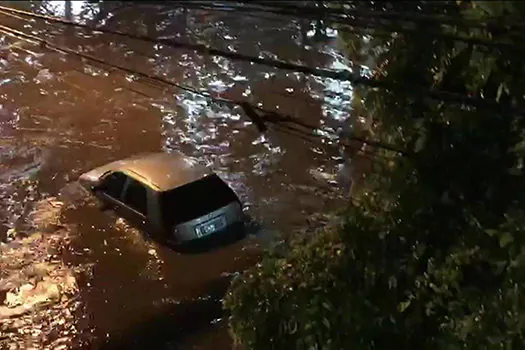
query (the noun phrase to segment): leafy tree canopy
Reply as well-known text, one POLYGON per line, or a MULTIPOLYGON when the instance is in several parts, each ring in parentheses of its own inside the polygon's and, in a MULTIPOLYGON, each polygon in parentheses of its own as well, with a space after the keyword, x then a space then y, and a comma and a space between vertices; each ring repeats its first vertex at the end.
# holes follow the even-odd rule
POLYGON ((357 88, 354 92, 354 117, 360 116, 371 121, 369 130, 359 130, 406 151, 404 156, 377 148, 378 159, 359 196, 359 205, 349 203, 342 225, 291 240, 285 255, 268 252, 259 264, 248 270, 233 282, 225 300, 225 307, 231 313, 230 324, 235 339, 249 349, 371 349, 476 349, 523 348, 525 324, 525 187, 523 161, 525 154, 524 85, 525 69, 520 52, 524 29, 519 21, 525 14, 525 4, 521 2, 493 1, 450 1, 370 2, 347 2, 348 8, 384 14, 384 18, 367 16, 369 27, 339 28, 341 42, 356 64, 372 64, 372 77, 393 86, 388 89, 357 88), (394 19, 395 14, 412 15, 415 21, 394 19), (447 91, 450 97, 435 98, 435 91, 447 91))

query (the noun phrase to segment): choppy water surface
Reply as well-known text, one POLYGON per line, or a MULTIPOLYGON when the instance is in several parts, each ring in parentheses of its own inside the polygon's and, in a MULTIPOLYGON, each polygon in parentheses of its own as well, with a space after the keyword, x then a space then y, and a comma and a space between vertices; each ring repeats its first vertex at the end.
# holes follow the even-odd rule
MULTIPOLYGON (((0 348, 53 348, 119 346, 130 348, 156 344, 167 348, 224 349, 232 348, 219 303, 230 275, 254 263, 261 239, 318 224, 322 214, 337 208, 342 202, 340 186, 334 180, 342 158, 336 141, 312 137, 275 126, 262 136, 239 109, 217 105, 203 97, 92 64, 0 33, 0 241, 0 348), (96 166, 139 152, 179 150, 207 161, 234 188, 246 204, 249 212, 264 228, 244 240, 222 249, 199 255, 180 255, 144 240, 140 233, 108 214, 100 212, 95 203, 80 192, 75 182, 79 174, 96 166)), ((0 23, 108 61, 232 99, 241 100, 297 117, 314 126, 336 130, 350 115, 351 86, 344 83, 217 57, 203 56, 187 50, 166 47, 39 21, 28 21, 0 14, 0 23)), ((116 3, 88 4, 84 2, 41 1, 32 3, 18 2, 16 6, 91 24, 155 37, 174 38, 254 55, 297 62, 314 67, 341 69, 348 65, 337 50, 336 32, 316 33, 312 23, 285 18, 194 10, 184 11, 171 5, 158 6, 146 5, 120 6, 116 3)))

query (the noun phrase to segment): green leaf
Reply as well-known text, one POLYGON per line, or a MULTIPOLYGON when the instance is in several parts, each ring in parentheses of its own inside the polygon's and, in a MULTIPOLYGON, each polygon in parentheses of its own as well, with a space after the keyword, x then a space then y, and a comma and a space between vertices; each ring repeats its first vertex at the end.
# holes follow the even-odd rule
POLYGON ((515 145, 513 150, 516 152, 520 153, 521 152, 525 152, 525 141, 522 141, 520 142, 515 145))
POLYGON ((389 277, 388 283, 388 287, 391 291, 391 289, 395 289, 396 288, 398 283, 397 282, 397 278, 396 280, 395 276, 390 276, 392 277, 389 277))
POLYGON ((332 309, 330 305, 326 302, 324 302, 323 301, 322 306, 329 311, 333 310, 332 309))
POLYGON ((499 102, 501 96, 504 90, 504 87, 505 83, 501 83, 498 88, 497 92, 496 101, 499 102))
POLYGON ((410 306, 411 302, 410 300, 406 300, 408 301, 401 302, 398 306, 399 313, 400 312, 402 313, 410 306))
POLYGON ((328 328, 330 328, 330 323, 328 319, 326 318, 323 319, 323 324, 328 328))
POLYGON ((495 236, 498 232, 497 230, 491 229, 486 229, 485 232, 491 237, 495 236))
POLYGON ((504 6, 504 2, 502 1, 477 1, 473 2, 473 4, 478 7, 482 9, 487 15, 494 16, 500 16, 503 14, 504 6))
POLYGON ((414 147, 414 151, 415 153, 419 153, 424 147, 426 143, 426 137, 424 134, 417 139, 414 147))
POLYGON ((510 233, 506 232, 502 234, 499 241, 500 247, 504 247, 512 242, 513 242, 513 237, 510 233))

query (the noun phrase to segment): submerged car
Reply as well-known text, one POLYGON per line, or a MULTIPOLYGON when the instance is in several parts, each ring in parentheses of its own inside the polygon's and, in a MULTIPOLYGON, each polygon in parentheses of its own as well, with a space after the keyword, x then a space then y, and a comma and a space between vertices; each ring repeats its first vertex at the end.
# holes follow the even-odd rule
POLYGON ((79 179, 80 184, 98 198, 106 209, 110 209, 155 239, 171 245, 178 245, 189 242, 200 241, 204 238, 216 235, 233 228, 237 228, 243 225, 243 214, 241 202, 236 194, 221 178, 206 167, 180 153, 150 153, 138 155, 99 167, 81 175, 79 179))

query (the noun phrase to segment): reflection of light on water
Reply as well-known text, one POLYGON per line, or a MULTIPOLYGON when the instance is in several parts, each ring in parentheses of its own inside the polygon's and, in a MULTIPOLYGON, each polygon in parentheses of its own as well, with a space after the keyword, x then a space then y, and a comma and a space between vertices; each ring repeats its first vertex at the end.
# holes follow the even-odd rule
POLYGON ((361 70, 361 74, 362 74, 367 77, 371 77, 372 73, 372 71, 369 67, 362 65, 360 66, 361 70))
MULTIPOLYGON (((42 6, 48 10, 56 15, 66 16, 66 1, 55 1, 42 1, 42 6)), ((87 6, 92 6, 89 1, 80 1, 77 0, 73 1, 69 1, 71 8, 72 15, 76 16, 80 15, 87 6)), ((88 11, 84 11, 83 15, 83 19, 92 19, 94 14, 90 14, 88 11)), ((95 6, 97 12, 99 7, 95 6)))
MULTIPOLYGON (((333 161, 323 146, 309 148, 294 139, 289 142, 272 138, 272 131, 252 144, 257 135, 254 126, 247 122, 241 110, 232 110, 213 103, 193 94, 177 91, 174 99, 170 97, 166 89, 155 100, 162 114, 162 140, 164 149, 178 150, 201 159, 213 159, 215 169, 234 189, 245 203, 251 206, 254 213, 266 222, 272 221, 279 230, 287 231, 290 226, 300 224, 316 210, 330 210, 319 200, 314 188, 306 188, 300 193, 300 187, 287 185, 311 184, 313 177, 306 172, 308 168, 319 168, 319 172, 330 174, 333 161), (297 193, 302 196, 296 201, 297 193), (284 159, 285 152, 290 153, 284 159)), ((259 103, 258 93, 270 96, 280 88, 293 87, 298 95, 313 89, 303 86, 314 80, 301 73, 285 72, 256 65, 220 60, 214 62, 211 58, 177 50, 172 51, 160 45, 150 50, 151 44, 140 48, 156 57, 155 62, 136 61, 136 69, 156 75, 165 75, 174 81, 189 85, 201 90, 228 91, 222 96, 237 99, 249 99, 254 103, 259 103), (247 97, 240 96, 244 90, 247 97)), ((91 110, 87 104, 94 102, 87 96, 98 93, 107 97, 108 103, 99 106, 102 119, 106 118, 107 123, 101 130, 108 131, 104 138, 114 148, 99 156, 97 150, 81 151, 79 147, 71 150, 71 157, 77 157, 86 169, 91 167, 87 163, 111 156, 120 157, 131 139, 148 142, 140 132, 147 125, 151 125, 149 118, 138 118, 136 123, 129 124, 118 121, 134 117, 126 114, 129 106, 137 105, 134 100, 123 98, 116 110, 111 100, 117 90, 102 91, 80 76, 77 81, 88 90, 85 98, 73 98, 69 90, 61 92, 54 85, 50 87, 46 102, 59 92, 58 106, 64 102, 80 111, 74 122, 89 128, 88 120, 93 120, 90 115, 83 115, 82 109, 91 110)), ((121 231, 103 237, 85 234, 78 234, 79 244, 89 243, 92 253, 84 255, 82 259, 91 261, 104 272, 104 263, 113 262, 97 254, 97 249, 104 249, 109 256, 124 264, 136 259, 143 261, 140 267, 141 279, 162 278, 159 261, 157 251, 138 231, 124 227, 121 231), (103 238, 107 240, 104 246, 99 246, 103 238)), ((273 53, 283 50, 295 57, 297 48, 290 38, 291 30, 285 30, 287 23, 276 29, 268 29, 261 25, 259 32, 249 28, 233 28, 239 18, 233 18, 231 37, 223 31, 214 31, 206 44, 215 47, 225 47, 231 43, 241 51, 256 55, 258 49, 273 53), (217 42, 218 38, 223 37, 227 40, 235 40, 234 36, 239 36, 239 42, 217 42)), ((117 319, 112 313, 117 312, 111 308, 106 311, 104 302, 111 303, 110 293, 100 300, 94 300, 83 316, 91 318, 90 324, 108 323, 127 316, 124 309, 117 319)), ((22 120, 30 121, 35 110, 46 109, 56 122, 66 111, 49 105, 41 106, 29 100, 28 113, 22 113, 22 120)), ((24 197, 32 202, 47 185, 32 181, 29 193, 18 197, 10 196, 13 202, 20 203, 24 197)), ((339 100, 346 100, 331 91, 339 88, 328 81, 322 81, 318 93, 321 100, 335 95, 339 100)), ((115 281, 103 280, 109 276, 94 273, 90 281, 94 287, 102 281, 116 287, 121 271, 110 267, 111 273, 115 273, 115 281)), ((290 103, 276 100, 272 97, 262 99, 266 109, 274 109, 276 103, 283 107, 298 107, 301 102, 290 103)), ((132 27, 138 23, 124 16, 112 18, 112 26, 132 27)), ((85 233, 96 233, 95 228, 88 228, 97 224, 89 214, 77 222, 86 228, 85 233)), ((119 60, 126 57, 127 48, 112 44, 112 60, 119 60)), ((53 171, 57 171, 59 175, 70 172, 67 164, 54 159, 50 164, 53 171)), ((313 42, 310 65, 326 67, 326 63, 317 62, 319 41, 313 42)), ((67 129, 74 133, 80 133, 77 139, 87 145, 91 136, 75 126, 67 129)), ((20 81, 31 84, 29 80, 10 70, 7 75, 14 81, 3 86, 9 87, 20 81)), ((71 69, 70 65, 63 66, 54 59, 52 72, 60 73, 61 69, 71 69)), ((89 45, 90 38, 83 37, 81 43, 72 38, 71 45, 89 45)), ((32 91, 33 85, 14 89, 13 99, 21 91, 32 91)), ((98 73, 94 68, 79 63, 78 67, 84 66, 84 71, 93 75, 98 73)), ((73 14, 78 15, 78 6, 86 2, 72 1, 73 14)), ((159 19, 160 29, 174 33, 170 28, 161 28, 169 23, 159 19)), ((242 254, 226 253, 228 259, 240 259, 242 254)), ((15 145, 14 150, 18 158, 25 148, 15 145)), ((214 19, 201 21, 203 29, 208 28, 214 19)), ((125 47, 125 41, 107 36, 108 42, 116 40, 125 47)), ((137 306, 148 305, 149 300, 137 300, 137 306)), ((200 25, 189 19, 191 31, 200 25)), ((11 150, 11 143, 7 144, 4 137, 2 147, 11 150)), ((23 142, 27 142, 27 131, 18 130, 17 134, 24 132, 23 142)), ((98 38, 93 38, 95 46, 104 44, 98 38)), ((131 15, 145 15, 130 8, 131 15)), ((45 171, 41 176, 44 183, 49 175, 45 171)), ((10 166, 6 171, 0 171, 2 175, 15 168, 10 166)), ((298 31, 294 25, 294 37, 298 37, 298 31)), ((336 61, 331 68, 340 69, 336 61)), ((273 236, 265 231, 263 235, 267 238, 273 236)), ((321 179, 327 178, 327 174, 320 174, 321 179)), ((187 40, 195 42, 194 35, 187 40)), ((112 79, 117 78, 115 73, 111 73, 112 79)), ((153 88, 146 90, 154 95, 153 88)), ((53 321, 62 322, 57 316, 53 321)), ((133 78, 135 86, 140 83, 133 78)), ((25 98, 16 102, 25 103, 25 98)), ((230 24, 219 24, 227 28, 230 24)), ((151 6, 148 11, 156 12, 151 6)), ((64 136, 72 139, 73 134, 64 136)), ((334 206, 332 196, 330 206, 334 206)), ((131 53, 129 59, 135 59, 131 53)), ((151 287, 155 283, 146 283, 151 287)), ((49 132, 44 136, 49 139, 49 132)), ((92 288, 88 285, 87 293, 92 288)), ((62 311, 56 309, 57 315, 62 311)), ((119 96, 124 95, 121 89, 119 96)))
POLYGON ((337 60, 337 59, 333 61, 330 68, 340 70, 344 70, 351 71, 347 65, 345 63, 340 60, 337 60))
POLYGON ((249 97, 247 96, 251 95, 252 91, 251 91, 250 87, 248 87, 243 91, 242 96, 245 97, 249 97))
POLYGON ((39 348, 44 344, 49 344, 49 348, 69 348, 72 339, 77 333, 74 318, 74 312, 80 305, 76 298, 78 291, 75 271, 63 263, 57 254, 70 245, 69 231, 65 228, 57 229, 56 224, 62 209, 62 203, 49 198, 35 203, 35 210, 28 217, 33 227, 46 230, 46 234, 38 231, 23 239, 19 238, 7 244, 0 244, 0 291, 5 292, 5 299, 1 300, 0 311, 0 348, 39 348))
POLYGON ((335 29, 331 28, 327 27, 329 28, 326 28, 326 35, 329 37, 333 37, 331 38, 337 37, 338 33, 339 32, 335 29))
POLYGON ((323 116, 339 121, 343 121, 347 119, 349 115, 353 88, 352 83, 345 81, 341 81, 329 78, 316 78, 316 81, 323 86, 324 93, 317 95, 325 102, 322 107, 323 116), (332 106, 341 106, 336 109, 332 106))
POLYGON ((273 145, 267 136, 262 133, 257 139, 252 142, 252 145, 261 145, 264 147, 263 151, 249 156, 250 159, 254 160, 255 164, 254 162, 252 173, 259 175, 264 176, 272 172, 272 169, 275 169, 285 151, 277 144, 273 145))
POLYGON ((6 227, 13 228, 19 223, 19 220, 27 210, 31 207, 32 203, 38 196, 35 181, 23 181, 14 181, 8 184, 4 184, 0 185, 0 197, 6 210, 0 217, 6 227), (22 190, 18 187, 24 186, 22 190))
POLYGON ((121 218, 118 218, 115 223, 116 228, 125 235, 125 240, 137 253, 141 253, 148 256, 146 264, 139 274, 143 278, 149 280, 163 280, 164 278, 162 274, 162 266, 164 262, 159 256, 157 252, 157 245, 151 240, 147 239, 141 231, 129 225, 126 221, 121 218))
MULTIPOLYGON (((310 95, 315 98, 323 101, 322 110, 323 116, 341 122, 347 119, 349 115, 351 103, 353 86, 351 82, 316 76, 311 79, 320 86, 322 90, 312 89, 310 91, 310 95), (337 105, 337 109, 333 107, 337 105)), ((352 68, 348 64, 346 58, 337 53, 334 48, 328 47, 323 51, 333 59, 329 67, 334 70, 351 72, 352 68)))
POLYGON ((212 59, 213 62, 219 66, 222 70, 227 71, 229 70, 230 66, 230 60, 226 59, 227 58, 217 56, 213 56, 212 59))
POLYGON ((219 80, 213 80, 207 84, 216 91, 222 92, 226 90, 228 87, 223 81, 219 80))
POLYGON ((243 81, 248 81, 247 77, 240 75, 236 75, 231 78, 234 81, 238 81, 236 82, 243 81))

